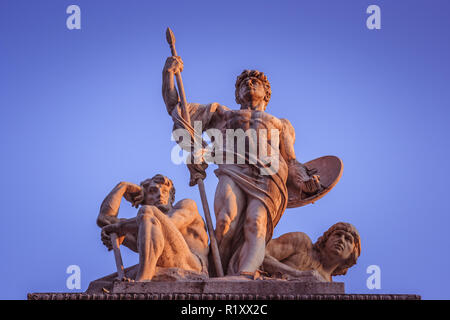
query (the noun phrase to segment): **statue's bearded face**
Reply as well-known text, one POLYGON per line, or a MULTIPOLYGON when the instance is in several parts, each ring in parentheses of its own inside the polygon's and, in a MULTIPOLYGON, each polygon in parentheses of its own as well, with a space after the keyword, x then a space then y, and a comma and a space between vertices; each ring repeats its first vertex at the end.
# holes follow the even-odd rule
POLYGON ((172 186, 169 184, 152 181, 144 186, 145 190, 144 204, 149 205, 153 205, 159 208, 161 211, 166 212, 171 208, 171 203, 172 193, 171 195, 172 186))
POLYGON ((250 104, 250 106, 255 105, 259 103, 264 101, 265 94, 265 90, 264 85, 261 80, 255 77, 249 77, 241 82, 239 89, 239 96, 241 101, 245 104, 250 104))
POLYGON ((352 253, 354 249, 355 244, 354 242, 354 238, 351 233, 347 232, 343 230, 335 230, 328 238, 325 244, 325 251, 326 255, 334 260, 339 260, 344 261, 348 259, 352 253))

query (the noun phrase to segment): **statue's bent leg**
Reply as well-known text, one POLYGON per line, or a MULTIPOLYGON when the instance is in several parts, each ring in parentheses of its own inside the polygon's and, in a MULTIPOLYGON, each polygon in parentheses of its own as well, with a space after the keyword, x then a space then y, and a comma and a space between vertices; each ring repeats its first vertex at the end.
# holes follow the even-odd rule
POLYGON ((138 222, 139 226, 138 243, 140 257, 139 258, 140 263, 136 281, 151 280, 156 273, 156 267, 175 268, 179 268, 198 272, 202 272, 202 265, 198 258, 191 251, 181 233, 167 216, 154 206, 143 206, 138 213, 138 222))
POLYGON ((233 252, 229 252, 238 220, 244 209, 246 201, 246 195, 232 179, 225 175, 220 175, 218 184, 215 195, 214 204, 214 208, 216 219, 216 226, 215 233, 224 270, 227 270, 228 262, 233 252))
POLYGON ((245 241, 239 255, 239 272, 246 272, 253 273, 262 265, 265 254, 265 241, 267 230, 267 210, 263 203, 259 199, 252 198, 248 203, 246 211, 246 218, 244 228, 245 241))
POLYGON ((151 280, 155 273, 156 269, 156 264, 163 250, 165 240, 161 224, 154 213, 154 207, 150 206, 143 206, 138 213, 138 240, 139 262, 139 269, 136 277, 136 281, 151 280))

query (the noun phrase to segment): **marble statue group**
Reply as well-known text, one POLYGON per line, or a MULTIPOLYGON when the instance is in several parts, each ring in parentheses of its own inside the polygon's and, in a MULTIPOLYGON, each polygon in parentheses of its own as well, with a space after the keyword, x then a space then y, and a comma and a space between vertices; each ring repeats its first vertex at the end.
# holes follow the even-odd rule
POLYGON ((341 176, 343 168, 342 161, 334 156, 321 157, 306 163, 299 163, 294 145, 296 139, 294 125, 289 120, 278 118, 270 114, 271 86, 265 73, 255 70, 244 70, 237 78, 235 85, 235 98, 239 109, 231 109, 218 103, 201 104, 187 102, 181 77, 184 66, 182 59, 176 54, 174 34, 168 28, 167 37, 173 54, 167 58, 162 73, 162 95, 168 115, 173 119, 173 131, 184 130, 188 135, 176 142, 189 154, 187 163, 191 186, 198 185, 202 201, 200 205, 191 199, 176 200, 175 184, 170 178, 156 172, 154 176, 139 183, 121 182, 115 186, 102 202, 97 220, 103 244, 109 249, 120 255, 119 246, 124 246, 139 254, 139 263, 133 271, 119 276, 128 281, 156 281, 165 270, 177 271, 180 279, 220 277, 226 279, 300 279, 306 271, 313 272, 325 282, 331 282, 333 276, 346 274, 347 270, 355 264, 361 252, 361 240, 358 232, 352 224, 339 222, 330 227, 314 244, 305 233, 292 231, 273 239, 274 230, 287 208, 297 208, 319 200, 335 186, 341 176), (218 179, 213 202, 215 225, 213 227, 203 183, 208 163, 217 166, 214 172, 218 179), (119 208, 123 198, 137 208, 136 217, 129 219, 118 218, 119 208), (214 146, 208 145, 200 139, 203 132, 221 134, 222 139, 214 139, 214 146), (225 139, 231 132, 252 132, 245 135, 240 144, 233 139, 225 139), (261 150, 276 160, 276 166, 261 155, 261 150), (200 123, 201 133, 194 130, 193 122, 200 123), (212 159, 211 155, 224 154, 226 159, 216 156, 212 159))

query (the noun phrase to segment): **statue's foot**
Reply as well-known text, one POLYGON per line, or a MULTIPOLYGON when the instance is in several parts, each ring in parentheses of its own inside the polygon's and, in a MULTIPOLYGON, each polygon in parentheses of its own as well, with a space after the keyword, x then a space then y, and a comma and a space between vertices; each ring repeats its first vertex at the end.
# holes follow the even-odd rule
POLYGON ((256 270, 255 272, 251 272, 241 271, 239 275, 239 277, 252 280, 263 279, 269 276, 269 274, 261 270, 256 270))
POLYGON ((249 272, 241 271, 239 275, 239 277, 243 277, 242 278, 254 280, 255 278, 255 273, 249 272))
POLYGON ((123 277, 122 279, 118 278, 116 279, 117 281, 128 282, 135 282, 135 280, 127 277, 123 277))

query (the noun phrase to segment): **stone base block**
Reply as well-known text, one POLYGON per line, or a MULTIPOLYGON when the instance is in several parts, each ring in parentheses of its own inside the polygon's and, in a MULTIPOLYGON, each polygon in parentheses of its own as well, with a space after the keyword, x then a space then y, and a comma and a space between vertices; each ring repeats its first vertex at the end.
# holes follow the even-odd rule
POLYGON ((353 301, 356 300, 421 300, 420 295, 406 294, 331 294, 279 295, 269 293, 256 295, 220 294, 152 294, 124 293, 120 294, 106 293, 30 293, 26 296, 28 300, 166 300, 218 300, 285 300, 339 300, 353 301))
POLYGON ((235 295, 239 296, 246 295, 256 296, 257 295, 292 296, 308 294, 344 294, 344 283, 338 282, 310 282, 291 280, 293 281, 272 279, 270 280, 252 280, 232 279, 228 278, 214 278, 201 281, 197 281, 151 282, 128 282, 118 281, 114 282, 111 294, 126 294, 130 293, 159 295, 164 294, 186 294, 209 295, 235 295))

